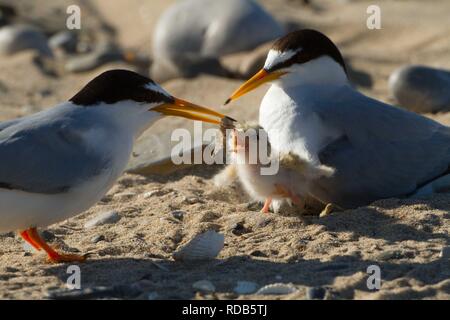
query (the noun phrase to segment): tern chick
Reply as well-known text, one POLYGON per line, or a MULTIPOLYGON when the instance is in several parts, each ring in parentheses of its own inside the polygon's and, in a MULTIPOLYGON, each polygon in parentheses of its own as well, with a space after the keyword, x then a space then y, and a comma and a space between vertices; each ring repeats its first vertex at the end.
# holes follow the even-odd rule
POLYGON ((232 163, 225 168, 222 172, 215 176, 214 181, 217 186, 224 186, 230 183, 237 178, 251 198, 256 201, 265 202, 261 212, 267 213, 273 201, 280 202, 286 200, 291 201, 303 209, 305 197, 310 197, 309 188, 311 182, 322 177, 331 177, 335 171, 331 168, 323 165, 317 165, 306 159, 292 153, 276 156, 277 152, 271 150, 270 143, 265 144, 260 142, 268 139, 259 140, 263 134, 267 137, 267 133, 258 125, 247 124, 243 126, 242 130, 234 129, 231 135, 229 143, 232 151, 232 163), (278 172, 272 175, 264 175, 261 170, 268 161, 261 162, 260 148, 266 147, 270 161, 278 161, 278 172), (252 149, 251 144, 255 143, 256 147, 252 149), (257 161, 252 161, 252 153, 254 153, 254 159, 257 161), (244 134, 244 137, 239 137, 240 134, 244 134))

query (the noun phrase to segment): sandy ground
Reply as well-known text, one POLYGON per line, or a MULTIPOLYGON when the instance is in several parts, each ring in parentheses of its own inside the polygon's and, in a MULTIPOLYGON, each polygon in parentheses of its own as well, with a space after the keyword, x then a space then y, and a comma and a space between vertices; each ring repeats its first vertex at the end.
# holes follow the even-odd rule
MULTIPOLYGON (((47 228, 55 237, 50 243, 66 250, 92 253, 89 261, 81 265, 82 287, 139 285, 139 293, 117 290, 104 296, 116 298, 144 298, 156 292, 158 298, 299 299, 305 299, 308 287, 325 287, 327 299, 450 299, 450 264, 447 256, 441 257, 441 251, 450 245, 450 195, 441 195, 421 200, 386 199, 366 207, 334 214, 324 218, 286 214, 260 214, 258 205, 252 204, 237 184, 227 189, 216 189, 211 180, 221 167, 200 165, 168 176, 150 176, 124 175, 101 202, 83 214, 47 228), (225 246, 216 261, 191 264, 173 261, 172 254, 177 248, 195 234, 205 229, 213 229, 225 234, 225 246), (240 295, 232 293, 237 281, 252 281, 261 286, 273 283, 291 283, 299 289, 296 293, 278 296, 240 295), (117 223, 85 229, 83 224, 97 214, 115 209, 121 218, 117 223), (382 290, 368 290, 366 283, 370 264, 381 267, 382 290), (209 280, 216 286, 216 293, 198 294, 191 285, 198 280, 209 280), (185 211, 182 220, 172 217, 173 210, 185 211), (157 195, 149 197, 144 195, 158 189, 157 195), (103 236, 104 240, 94 243, 95 236, 103 236)), ((450 3, 446 1, 378 1, 382 11, 382 30, 369 31, 365 25, 366 9, 372 1, 313 1, 313 8, 302 6, 299 1, 264 1, 262 4, 282 22, 321 29, 338 44, 355 73, 356 84, 372 82, 372 87, 359 86, 364 93, 384 101, 391 101, 387 91, 387 78, 393 70, 406 63, 417 63, 450 69, 450 19, 450 3)), ((122 64, 111 64, 86 73, 53 78, 43 74, 33 65, 31 53, 26 52, 0 59, 0 121, 35 112, 69 98, 93 76, 106 69, 129 66, 122 64)), ((25 253, 22 240, 12 233, 0 236, 0 298, 37 299, 47 297, 50 291, 65 289, 67 266, 46 264, 43 254, 25 253)), ((169 4, 165 1, 99 1, 92 1, 98 8, 102 18, 118 30, 116 36, 121 46, 149 52, 151 33, 156 18, 169 4)), ((177 79, 165 83, 164 87, 174 95, 210 106, 219 106, 242 81, 210 76, 202 76, 191 80, 177 79)), ((227 108, 216 108, 242 120, 256 119, 264 87, 227 108)), ((157 124, 144 135, 143 141, 159 136, 165 128, 182 125, 192 130, 192 124, 181 120, 167 119, 157 124)), ((431 116, 444 124, 450 124, 450 116, 445 113, 431 116)))

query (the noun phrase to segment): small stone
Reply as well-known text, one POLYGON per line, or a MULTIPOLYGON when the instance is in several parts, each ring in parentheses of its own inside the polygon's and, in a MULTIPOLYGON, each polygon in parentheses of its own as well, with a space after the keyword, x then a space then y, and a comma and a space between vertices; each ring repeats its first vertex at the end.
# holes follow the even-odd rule
POLYGON ((55 239, 55 235, 51 232, 47 230, 42 230, 44 231, 39 232, 41 236, 46 242, 50 242, 54 240, 55 239))
POLYGON ((208 211, 201 217, 200 222, 209 222, 214 221, 220 218, 221 216, 220 214, 212 211, 208 211))
POLYGON ((70 31, 61 31, 51 36, 48 42, 50 47, 55 50, 61 50, 66 53, 75 53, 77 49, 78 39, 78 35, 76 32, 70 31))
POLYGON ((385 261, 395 259, 399 259, 402 257, 402 253, 400 251, 396 250, 387 250, 389 251, 380 252, 382 253, 378 254, 376 260, 380 260, 385 261))
POLYGON ((114 287, 90 287, 92 288, 87 288, 79 290, 74 290, 60 289, 48 291, 46 296, 48 299, 59 300, 73 300, 90 299, 110 297, 114 294, 114 287))
POLYGON ((261 210, 261 206, 259 202, 253 201, 254 202, 249 202, 247 205, 247 209, 251 211, 259 211, 261 210))
POLYGON ((325 297, 326 293, 326 289, 322 287, 309 287, 306 292, 306 298, 309 300, 323 300, 325 297))
POLYGON ((257 228, 263 228, 268 225, 271 221, 271 219, 266 217, 262 215, 257 215, 259 216, 255 218, 253 225, 257 228))
POLYGON ((268 255, 263 252, 259 250, 255 250, 251 252, 250 255, 256 257, 268 257, 266 256, 268 255))
POLYGON ((160 189, 156 189, 151 191, 150 191, 143 194, 143 197, 146 199, 156 196, 156 197, 164 195, 168 193, 167 191, 160 189))
POLYGON ((11 267, 6 267, 5 270, 5 272, 11 273, 15 273, 20 271, 21 270, 11 267))
POLYGON ((92 243, 97 243, 101 241, 104 241, 105 240, 105 236, 103 235, 96 235, 98 236, 94 236, 91 240, 92 243))
POLYGON ((11 55, 24 50, 34 50, 42 55, 51 57, 53 55, 51 50, 48 45, 46 36, 36 27, 28 25, 11 25, 0 28, 0 54, 7 55, 11 55))
POLYGON ((194 283, 193 283, 192 287, 196 290, 204 292, 215 292, 216 289, 212 282, 208 280, 201 280, 194 283))
POLYGON ((187 213, 184 211, 179 210, 175 210, 171 212, 171 215, 178 220, 182 221, 184 217, 184 215, 187 213))
POLYGON ((68 60, 65 66, 66 71, 74 73, 90 71, 105 64, 106 63, 110 62, 123 60, 123 54, 113 44, 107 43, 105 44, 100 44, 93 52, 89 53, 79 56, 74 57, 68 60))
POLYGON ((238 281, 237 284, 233 290, 235 293, 240 294, 250 294, 256 292, 257 288, 258 290, 258 286, 256 283, 248 281, 238 281))
POLYGON ((183 202, 191 205, 194 204, 202 202, 198 197, 194 196, 189 196, 191 197, 185 197, 183 198, 183 202))
POLYGON ((240 222, 239 222, 235 224, 230 228, 233 234, 238 236, 251 232, 251 229, 245 227, 244 223, 240 222))
POLYGON ((450 259, 450 247, 444 247, 441 251, 439 255, 440 258, 446 259, 450 259))
POLYGON ((8 238, 13 238, 15 237, 15 233, 13 232, 8 232, 6 233, 0 233, 0 238, 4 237, 5 238, 10 237, 8 238))
POLYGON ((115 223, 119 221, 121 217, 120 216, 116 211, 108 211, 110 212, 105 212, 98 215, 93 218, 87 222, 85 223, 84 227, 88 229, 106 224, 111 224, 115 223))
POLYGON ((25 252, 26 253, 31 254, 33 252, 37 252, 37 250, 27 242, 24 242, 22 245, 22 247, 25 252))

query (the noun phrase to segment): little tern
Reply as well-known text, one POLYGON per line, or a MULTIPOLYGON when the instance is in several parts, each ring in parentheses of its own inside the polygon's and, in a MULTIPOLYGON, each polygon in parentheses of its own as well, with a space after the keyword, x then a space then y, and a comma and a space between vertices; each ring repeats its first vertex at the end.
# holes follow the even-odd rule
POLYGON ((226 103, 236 99, 265 83, 272 83, 261 103, 259 123, 268 133, 270 143, 281 153, 292 152, 314 163, 328 166, 336 170, 333 176, 317 179, 311 186, 311 195, 325 203, 331 203, 343 208, 352 208, 368 204, 379 199, 393 197, 407 197, 449 173, 450 155, 450 128, 418 114, 372 99, 356 91, 349 82, 341 53, 330 39, 318 31, 305 29, 290 33, 276 41, 269 52, 263 69, 234 92, 226 103))
POLYGON ((175 98, 150 79, 133 72, 124 70, 112 70, 103 73, 91 81, 69 101, 44 111, 17 119, 0 123, 0 232, 19 231, 23 239, 39 250, 44 250, 52 262, 84 261, 86 256, 62 254, 55 251, 39 236, 36 228, 50 225, 81 213, 99 201, 113 185, 127 165, 135 140, 156 121, 165 116, 176 116, 218 124, 223 115, 212 110, 175 98))

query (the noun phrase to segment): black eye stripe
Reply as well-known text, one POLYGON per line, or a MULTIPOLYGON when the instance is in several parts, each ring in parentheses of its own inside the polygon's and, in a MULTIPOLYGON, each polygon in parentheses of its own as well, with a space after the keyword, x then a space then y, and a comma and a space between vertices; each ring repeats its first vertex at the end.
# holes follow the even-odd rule
POLYGON ((111 104, 126 100, 130 100, 142 103, 169 103, 173 102, 173 98, 157 91, 145 87, 149 84, 156 84, 150 79, 128 70, 110 70, 101 74, 92 80, 73 97, 68 101, 81 106, 92 106, 100 103, 111 104))
POLYGON ((298 51, 295 55, 290 58, 271 67, 266 71, 274 71, 288 67, 296 63, 299 64, 305 63, 311 60, 324 56, 328 56, 341 65, 346 73, 345 63, 339 50, 329 38, 323 34, 317 31, 309 29, 303 29, 305 30, 294 31, 279 39, 273 45, 272 50, 281 52, 294 51, 298 51))

